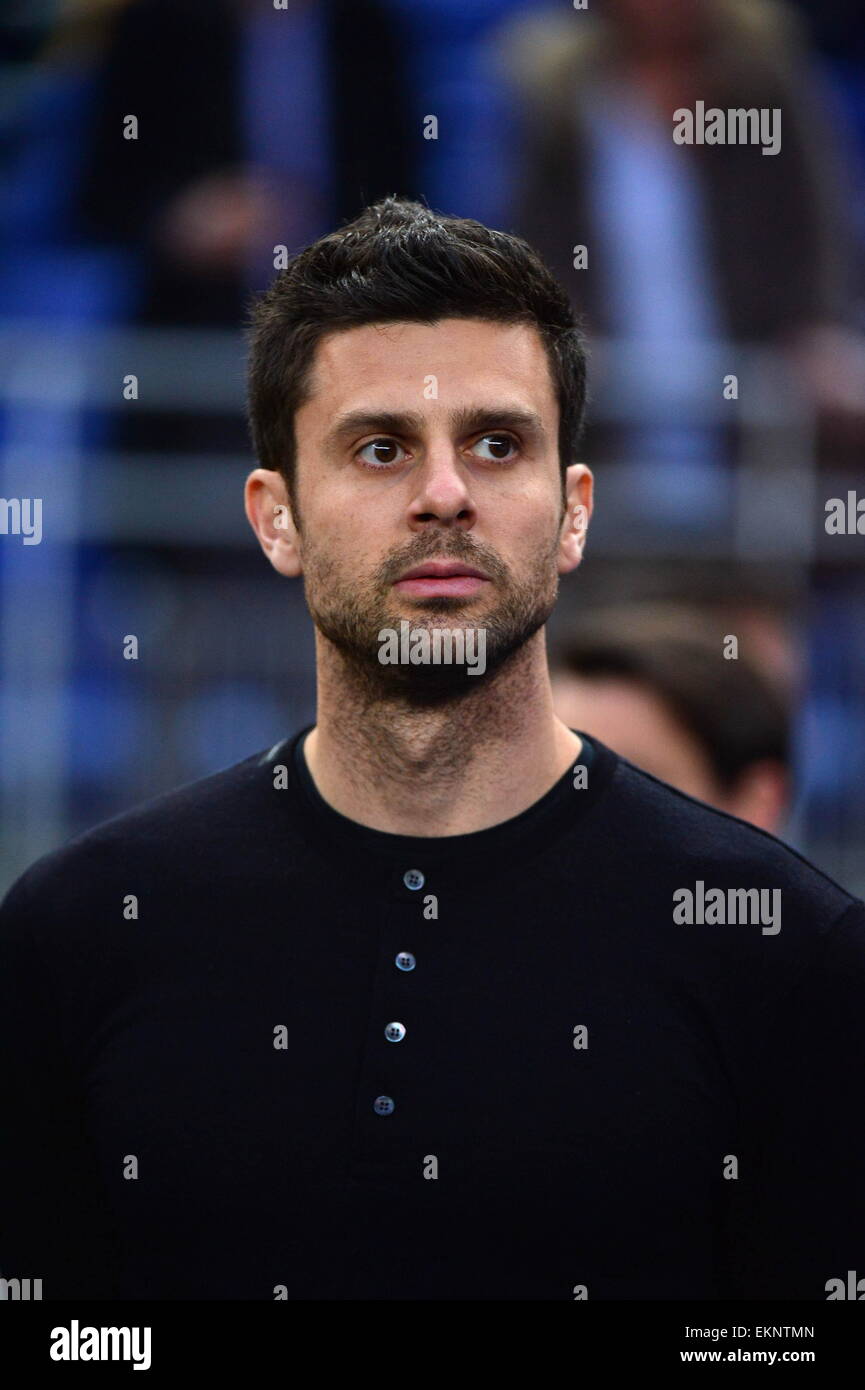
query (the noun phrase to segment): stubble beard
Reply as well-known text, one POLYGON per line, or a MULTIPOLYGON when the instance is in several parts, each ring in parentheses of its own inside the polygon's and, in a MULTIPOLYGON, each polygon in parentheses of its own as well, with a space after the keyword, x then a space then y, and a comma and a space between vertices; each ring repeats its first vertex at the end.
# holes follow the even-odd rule
POLYGON ((519 659, 519 652, 549 618, 558 596, 557 552, 558 537, 540 547, 527 566, 528 579, 517 582, 494 551, 465 540, 462 532, 447 537, 431 532, 382 563, 371 577, 361 581, 341 574, 334 560, 308 544, 303 554, 305 598, 318 632, 333 646, 364 702, 392 701, 404 706, 424 707, 460 700, 483 689, 498 672, 519 659), (472 675, 467 663, 383 663, 378 659, 384 629, 399 633, 402 620, 412 629, 482 629, 485 634, 485 669, 472 675), (497 599, 492 603, 451 596, 410 599, 401 607, 391 585, 402 573, 432 557, 473 565, 490 577, 497 599))

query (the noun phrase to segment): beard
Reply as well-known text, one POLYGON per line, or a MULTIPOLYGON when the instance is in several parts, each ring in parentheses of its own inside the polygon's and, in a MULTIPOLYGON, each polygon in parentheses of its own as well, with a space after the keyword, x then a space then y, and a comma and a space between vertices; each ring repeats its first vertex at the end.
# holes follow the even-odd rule
POLYGON ((461 532, 449 535, 427 532, 387 558, 369 578, 362 580, 342 574, 333 558, 309 545, 303 546, 304 586, 307 605, 318 631, 332 644, 370 700, 394 699, 410 705, 432 705, 468 696, 514 657, 550 617, 558 594, 558 534, 539 547, 527 566, 527 580, 516 580, 495 552, 470 540, 461 532), (412 630, 427 629, 431 636, 437 628, 485 634, 485 668, 474 674, 466 662, 398 662, 383 665, 379 658, 382 630, 398 631, 405 620, 412 630), (410 599, 402 610, 391 586, 405 571, 433 557, 470 565, 487 575, 495 599, 479 602, 477 597, 438 596, 410 599))

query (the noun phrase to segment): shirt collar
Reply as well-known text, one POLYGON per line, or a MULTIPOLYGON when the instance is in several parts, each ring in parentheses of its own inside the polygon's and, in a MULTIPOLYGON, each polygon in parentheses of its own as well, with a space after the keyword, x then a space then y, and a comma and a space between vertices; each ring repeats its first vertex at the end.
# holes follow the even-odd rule
POLYGON ((619 756, 597 739, 574 729, 587 744, 590 757, 580 761, 588 768, 584 777, 578 777, 571 766, 543 796, 516 816, 485 829, 451 836, 412 837, 374 829, 348 818, 325 801, 315 785, 302 750, 303 741, 314 725, 309 724, 265 754, 262 763, 284 765, 292 794, 283 801, 299 833, 328 862, 350 863, 353 872, 396 882, 403 888, 403 875, 414 869, 441 886, 445 880, 498 876, 523 872, 529 859, 548 848, 587 817, 610 782, 619 756))

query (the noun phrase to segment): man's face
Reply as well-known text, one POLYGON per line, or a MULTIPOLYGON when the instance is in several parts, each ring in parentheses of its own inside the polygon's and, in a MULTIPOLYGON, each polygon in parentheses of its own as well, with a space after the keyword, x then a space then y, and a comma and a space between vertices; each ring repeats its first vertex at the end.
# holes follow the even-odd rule
MULTIPOLYGON (((580 562, 573 544, 573 518, 564 505, 558 453, 559 412, 543 343, 533 327, 448 318, 431 325, 404 323, 365 326, 329 334, 319 343, 313 367, 310 398, 295 414, 296 459, 295 490, 301 529, 296 541, 309 608, 319 630, 353 663, 375 677, 420 693, 449 693, 478 684, 463 666, 380 664, 382 629, 437 627, 484 630, 487 674, 525 643, 548 618, 556 598, 559 576, 580 562), (405 578, 407 572, 430 562, 473 568, 478 574, 405 578)), ((571 499, 591 506, 591 477, 579 464, 568 475, 579 484, 571 499)))
POLYGON ((720 804, 722 790, 717 783, 708 757, 696 739, 661 698, 640 682, 622 677, 583 676, 567 671, 556 671, 552 679, 553 698, 557 714, 571 728, 591 733, 637 766, 694 797, 713 805, 720 804))
POLYGON ((790 779, 784 764, 774 758, 761 758, 748 765, 730 786, 719 781, 708 753, 665 701, 640 682, 622 677, 586 676, 559 669, 552 677, 553 704, 558 717, 573 729, 596 735, 598 739, 639 767, 693 797, 779 836, 782 832, 790 802, 790 779))

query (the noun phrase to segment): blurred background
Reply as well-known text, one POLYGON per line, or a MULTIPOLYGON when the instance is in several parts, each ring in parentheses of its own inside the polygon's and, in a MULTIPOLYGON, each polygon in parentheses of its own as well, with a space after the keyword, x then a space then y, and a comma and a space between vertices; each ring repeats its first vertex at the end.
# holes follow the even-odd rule
POLYGON ((0 21, 0 707, 1 891, 44 850, 136 802, 261 750, 314 717, 313 640, 300 585, 281 582, 262 558, 241 510, 242 481, 253 463, 244 420, 244 308, 285 257, 389 191, 529 237, 560 277, 584 319, 591 346, 591 408, 583 456, 596 473, 596 508, 583 567, 565 581, 550 634, 558 712, 658 775, 779 834, 854 891, 865 892, 865 526, 856 534, 856 499, 865 497, 865 18, 858 0, 590 0, 587 6, 490 0, 7 0, 0 21), (782 147, 675 145, 671 112, 699 101, 722 108, 780 108, 782 147), (853 524, 830 534, 825 505, 840 497, 853 524), (38 540, 25 499, 43 501, 38 540))

